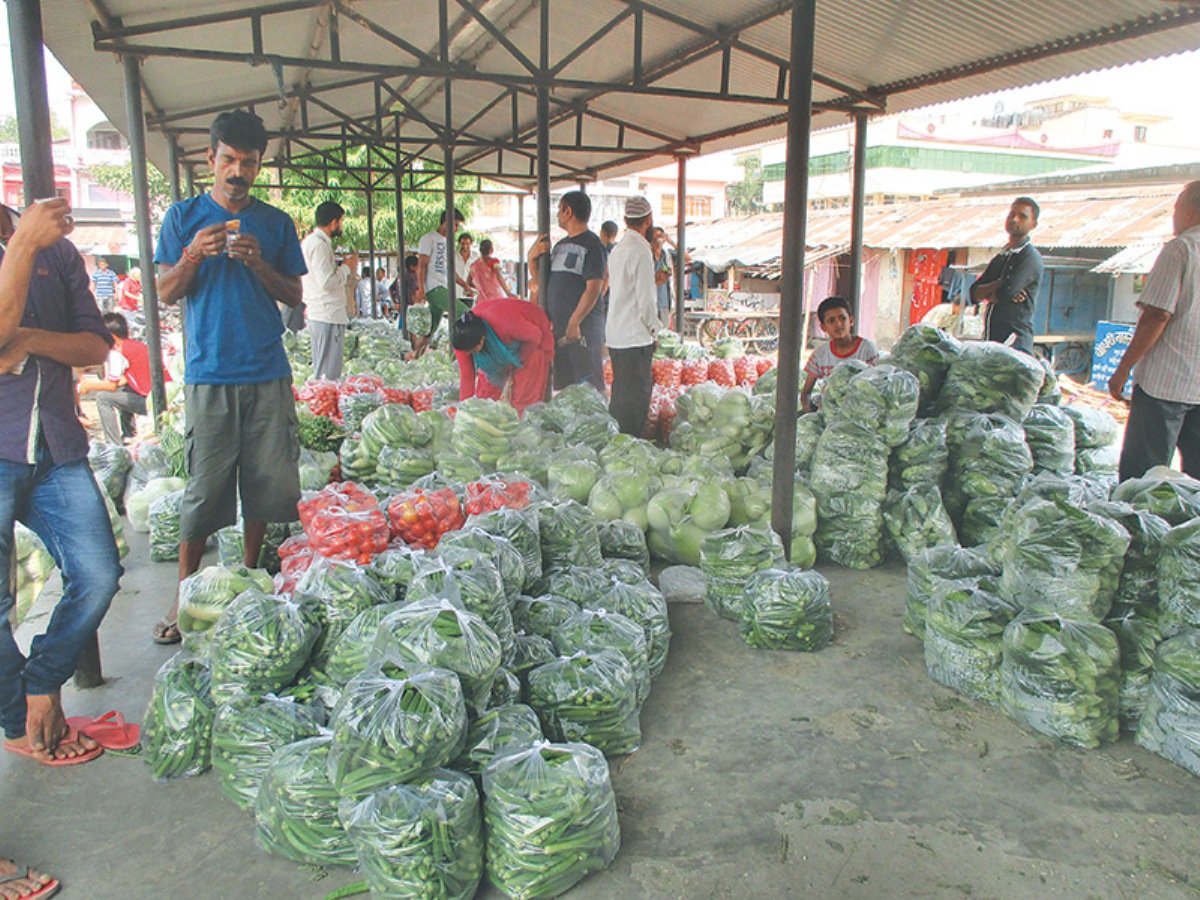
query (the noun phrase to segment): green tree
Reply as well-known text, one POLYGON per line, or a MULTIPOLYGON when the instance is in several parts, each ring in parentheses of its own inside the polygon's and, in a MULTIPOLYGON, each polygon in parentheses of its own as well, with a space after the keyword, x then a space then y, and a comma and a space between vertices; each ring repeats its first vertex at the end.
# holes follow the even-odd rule
MULTIPOLYGON (((92 180, 103 186, 132 196, 134 188, 132 167, 108 164, 90 166, 86 172, 92 180)), ((170 184, 165 175, 152 164, 148 164, 148 186, 152 220, 156 231, 170 203, 170 184)))
POLYGON ((744 171, 744 180, 726 187, 728 209, 734 214, 749 215, 765 211, 763 200, 763 187, 764 179, 760 154, 753 153, 740 162, 744 171))
MULTIPOLYGON (((17 118, 12 115, 0 116, 0 143, 19 143, 19 132, 17 118)), ((56 114, 51 109, 50 116, 51 139, 55 142, 68 140, 70 136, 69 129, 61 123, 56 114)))

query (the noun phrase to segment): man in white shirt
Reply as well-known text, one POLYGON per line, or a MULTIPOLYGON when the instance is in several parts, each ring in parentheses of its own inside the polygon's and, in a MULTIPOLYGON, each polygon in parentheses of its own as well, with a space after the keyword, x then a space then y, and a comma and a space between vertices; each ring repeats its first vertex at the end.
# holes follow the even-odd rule
MULTIPOLYGON (((418 290, 413 300, 414 305, 429 304, 431 324, 428 335, 413 335, 414 346, 418 354, 423 353, 429 342, 429 338, 436 333, 443 316, 449 312, 449 294, 447 288, 449 253, 446 246, 448 230, 446 213, 443 213, 437 230, 425 234, 420 240, 418 247, 418 267, 417 272, 418 290)), ((462 302, 461 296, 456 293, 455 319, 468 309, 462 302)), ((463 214, 456 209, 453 214, 455 228, 466 220, 463 214)))
POLYGON ((1127 380, 1136 366, 1130 410, 1119 466, 1121 480, 1140 477, 1153 466, 1170 465, 1178 448, 1184 473, 1200 479, 1200 180, 1186 184, 1175 202, 1173 224, 1175 239, 1163 246, 1138 301, 1140 312, 1135 332, 1108 384, 1111 395, 1122 400, 1127 380))
POLYGON ((476 289, 471 279, 471 268, 480 258, 480 253, 474 249, 473 238, 471 234, 464 232, 458 235, 458 251, 455 257, 456 280, 463 292, 462 296, 471 297, 476 293, 476 289))
POLYGON ((613 248, 608 258, 609 303, 606 321, 606 340, 612 364, 613 379, 609 412, 617 420, 621 433, 641 436, 646 424, 653 389, 652 362, 659 325, 654 255, 647 235, 653 226, 651 206, 645 198, 636 196, 628 199, 625 208, 626 234, 613 248))
POLYGON ((342 372, 345 333, 348 320, 346 306, 346 286, 357 266, 357 259, 351 256, 344 265, 339 265, 334 255, 333 240, 341 236, 345 211, 337 202, 325 201, 316 208, 314 229, 300 244, 308 272, 300 278, 307 310, 312 349, 313 377, 322 379, 339 380, 342 372))

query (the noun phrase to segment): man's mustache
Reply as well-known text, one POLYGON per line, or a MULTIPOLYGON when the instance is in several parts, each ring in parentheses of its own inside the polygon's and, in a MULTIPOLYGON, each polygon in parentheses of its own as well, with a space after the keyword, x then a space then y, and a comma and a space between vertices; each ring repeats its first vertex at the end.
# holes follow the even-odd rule
POLYGON ((250 185, 245 180, 235 176, 227 179, 227 183, 231 185, 238 186, 248 187, 250 185))

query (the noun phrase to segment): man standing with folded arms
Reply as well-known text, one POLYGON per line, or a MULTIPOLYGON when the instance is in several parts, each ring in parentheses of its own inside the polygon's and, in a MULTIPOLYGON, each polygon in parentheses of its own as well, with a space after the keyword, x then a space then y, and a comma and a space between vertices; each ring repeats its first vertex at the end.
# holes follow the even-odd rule
POLYGON ((626 234, 613 248, 608 257, 609 302, 606 325, 607 341, 613 372, 613 380, 609 410, 623 433, 640 437, 644 431, 653 391, 652 363, 657 331, 659 326, 653 250, 647 238, 653 225, 651 205, 645 198, 637 196, 629 199, 625 207, 626 234))
POLYGON ((0 722, 4 730, 4 749, 52 766, 86 762, 101 752, 96 742, 69 729, 61 704, 61 687, 74 672, 81 649, 94 636, 116 592, 122 571, 106 507, 87 461, 88 437, 76 418, 72 367, 96 366, 105 360, 112 341, 89 289, 88 276, 77 250, 64 237, 73 227, 66 201, 50 200, 27 208, 14 234, 10 211, 0 208, 0 460, 0 722), (11 583, 15 521, 21 521, 40 537, 62 575, 63 591, 44 634, 34 637, 27 657, 15 642, 9 616, 15 604, 11 583))
MULTIPOLYGON (((208 162, 215 176, 211 192, 172 205, 164 219, 155 260, 160 265, 159 298, 168 305, 186 297, 185 397, 188 480, 180 513, 180 579, 197 571, 208 536, 236 521, 239 494, 244 522, 244 562, 257 566, 267 523, 295 521, 299 494, 297 423, 290 368, 281 340, 283 326, 275 302, 294 308, 302 301, 301 277, 306 270, 295 226, 286 213, 250 196, 250 188, 259 173, 268 139, 261 118, 242 109, 219 114, 212 124, 208 162)), ((178 643, 177 596, 169 613, 153 629, 156 643, 178 643)))

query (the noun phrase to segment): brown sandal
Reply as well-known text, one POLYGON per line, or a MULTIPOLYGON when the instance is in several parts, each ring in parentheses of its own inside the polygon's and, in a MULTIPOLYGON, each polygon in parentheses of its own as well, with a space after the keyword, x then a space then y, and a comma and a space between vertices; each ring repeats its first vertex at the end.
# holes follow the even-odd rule
POLYGON ((163 645, 169 645, 178 643, 182 640, 177 621, 168 621, 164 619, 156 623, 152 629, 152 637, 155 643, 163 645))

